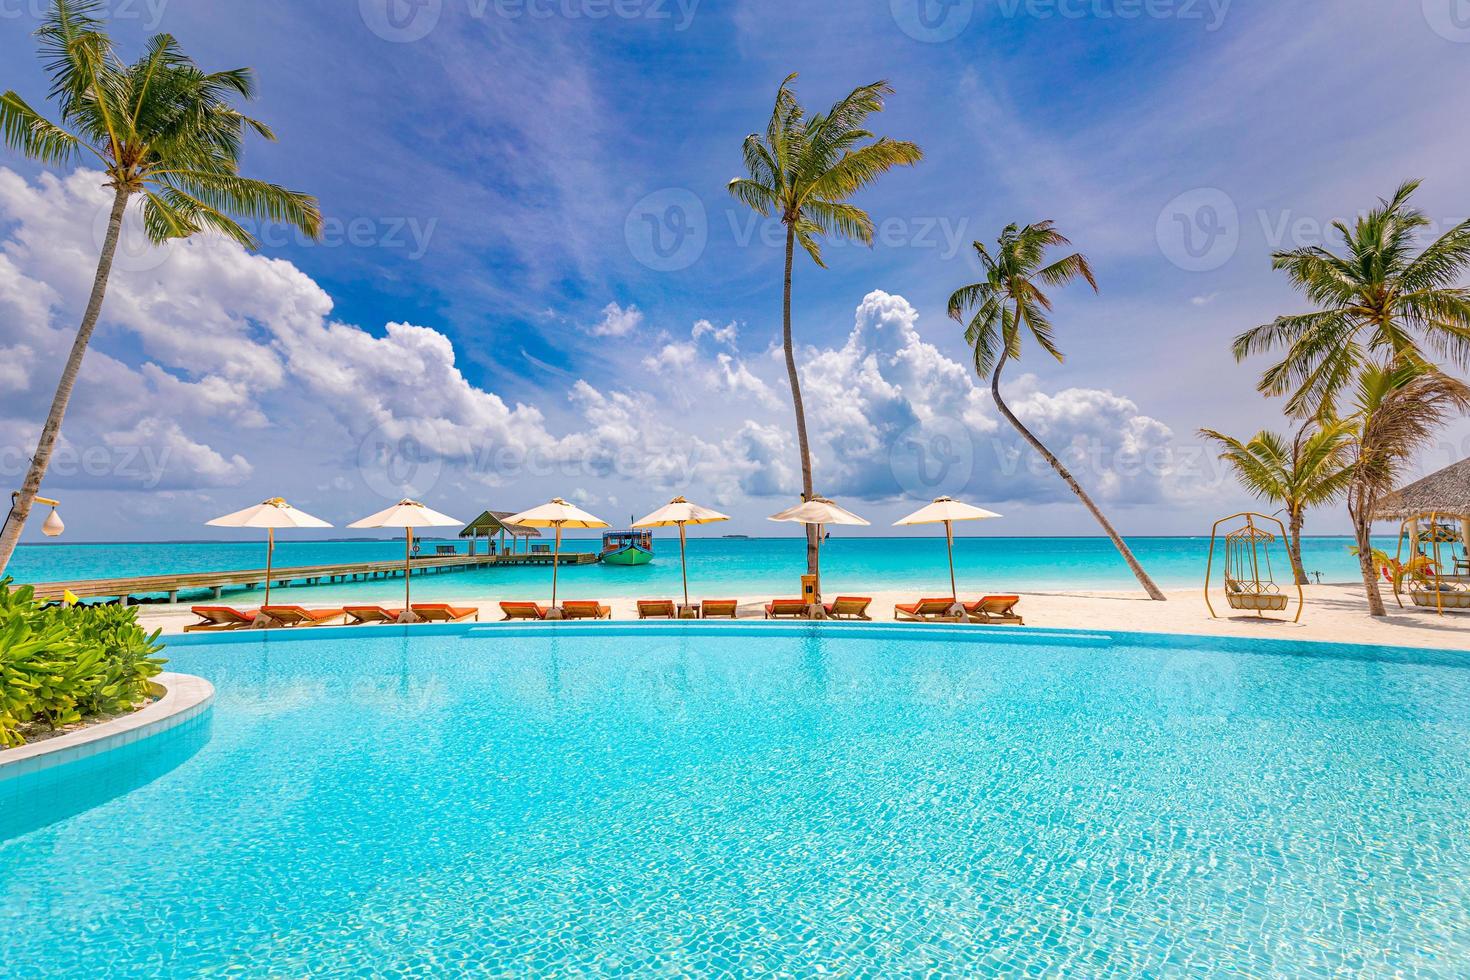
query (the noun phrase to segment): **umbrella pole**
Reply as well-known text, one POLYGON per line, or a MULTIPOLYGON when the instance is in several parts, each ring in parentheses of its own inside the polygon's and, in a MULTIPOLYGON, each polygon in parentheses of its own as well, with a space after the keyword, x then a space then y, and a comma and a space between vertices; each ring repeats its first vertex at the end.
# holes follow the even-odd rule
POLYGON ((274 528, 268 528, 268 547, 264 601, 262 605, 266 606, 270 605, 270 592, 273 561, 274 539, 274 528))
POLYGON ((553 563, 553 580, 552 605, 553 609, 556 608, 559 556, 562 528, 561 522, 555 525, 555 539, 553 563))
POLYGON ((684 522, 679 522, 680 549, 681 551, 681 565, 683 581, 684 604, 687 608, 689 604, 689 597, 687 579, 686 532, 686 526, 684 522))
POLYGON ((404 611, 406 615, 411 612, 410 595, 411 565, 411 553, 413 533, 412 528, 405 528, 406 532, 405 545, 405 600, 404 611))
POLYGON ((952 521, 946 520, 945 525, 947 546, 952 592, 952 598, 957 604, 957 589, 955 575, 953 553, 953 532, 952 521))

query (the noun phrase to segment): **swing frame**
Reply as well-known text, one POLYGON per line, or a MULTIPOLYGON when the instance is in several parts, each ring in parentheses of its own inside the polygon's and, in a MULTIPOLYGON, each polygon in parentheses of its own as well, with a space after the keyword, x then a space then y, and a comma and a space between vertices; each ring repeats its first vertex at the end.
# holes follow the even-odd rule
MULTIPOLYGON (((1238 605, 1228 586, 1231 570, 1229 563, 1236 549, 1248 545, 1251 551, 1252 584, 1258 588, 1264 583, 1260 576, 1260 547, 1266 545, 1267 583, 1275 587, 1270 558, 1270 546, 1278 540, 1277 535, 1257 526, 1257 521, 1273 523, 1278 529, 1284 549, 1287 536, 1286 527, 1279 519, 1255 512, 1242 512, 1217 520, 1212 527, 1204 590, 1205 602, 1212 618, 1220 618, 1210 598, 1210 588, 1213 575, 1213 562, 1221 526, 1235 521, 1244 520, 1243 525, 1225 534, 1225 570, 1227 602, 1235 609, 1242 611, 1254 611, 1259 618, 1276 620, 1277 616, 1266 617, 1266 611, 1285 612, 1289 605, 1289 596, 1278 591, 1284 601, 1280 610, 1251 609, 1238 605)), ((1300 623, 1305 603, 1304 590, 1292 574, 1298 600, 1296 613, 1291 622, 1300 623)), ((1259 596, 1265 594, 1258 591, 1250 594, 1259 596)), ((1288 559, 1287 568, 1292 567, 1288 559)))
POLYGON ((1409 558, 1421 555, 1430 559, 1434 567, 1432 578, 1406 575, 1395 582, 1395 600, 1403 607, 1402 593, 1407 582, 1410 600, 1416 607, 1433 609, 1442 617, 1447 608, 1459 610, 1470 608, 1470 592, 1460 587, 1465 584, 1466 576, 1453 567, 1458 563, 1452 553, 1450 562, 1451 570, 1446 573, 1441 551, 1442 545, 1460 545, 1470 557, 1470 516, 1439 511, 1430 511, 1411 515, 1401 523, 1395 558, 1399 566, 1403 564, 1405 542, 1409 543, 1409 558), (1432 556, 1421 550, 1421 544, 1430 545, 1432 556), (1441 533, 1441 528, 1448 528, 1453 534, 1447 537, 1441 533), (1459 523, 1459 531, 1455 531, 1451 521, 1459 523), (1446 606, 1446 595, 1455 597, 1446 606), (1427 598, 1432 592, 1433 602, 1427 598))

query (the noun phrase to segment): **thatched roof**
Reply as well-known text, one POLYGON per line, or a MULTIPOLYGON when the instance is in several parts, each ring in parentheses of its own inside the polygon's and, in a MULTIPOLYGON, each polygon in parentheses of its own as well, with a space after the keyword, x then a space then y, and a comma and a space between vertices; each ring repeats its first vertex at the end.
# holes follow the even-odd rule
POLYGON ((1470 517, 1470 457, 1404 487, 1383 498, 1374 509, 1374 518, 1380 520, 1403 520, 1418 515, 1435 513, 1448 517, 1470 517))
POLYGON ((538 528, 515 524, 506 523, 504 519, 513 515, 511 511, 492 511, 486 510, 459 533, 460 538, 481 537, 491 537, 500 534, 502 530, 513 537, 526 538, 540 537, 541 533, 538 528))

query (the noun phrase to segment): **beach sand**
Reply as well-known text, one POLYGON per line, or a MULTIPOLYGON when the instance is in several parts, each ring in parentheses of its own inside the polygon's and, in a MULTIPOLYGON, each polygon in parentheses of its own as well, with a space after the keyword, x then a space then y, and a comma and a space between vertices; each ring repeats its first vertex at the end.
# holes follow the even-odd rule
MULTIPOLYGON (((1213 596, 1219 619, 1210 618, 1199 589, 1168 591, 1169 602, 1153 602, 1136 592, 1023 592, 1019 610, 1029 627, 1043 627, 1209 635, 1470 650, 1470 612, 1447 613, 1441 618, 1432 610, 1398 608, 1390 594, 1386 597, 1391 615, 1379 621, 1367 616, 1361 585, 1319 585, 1306 587, 1307 604, 1300 625, 1227 610, 1221 595, 1213 596)), ((161 628, 167 634, 180 633, 186 624, 196 621, 185 604, 174 606, 139 606, 139 621, 148 629, 161 628)), ((921 596, 912 592, 874 592, 870 613, 875 621, 892 621, 894 603, 913 601, 921 596)), ((463 596, 451 604, 481 608, 480 622, 500 621, 497 603, 501 598, 527 599, 526 595, 487 597, 463 596)), ((401 598, 401 587, 385 583, 381 594, 365 592, 356 603, 392 606, 401 598)), ((740 618, 762 619, 762 606, 771 596, 741 596, 740 618)), ((618 620, 637 620, 635 598, 605 600, 618 620)), ((290 603, 289 593, 276 600, 290 603)), ((1296 612, 1294 599, 1288 614, 1296 612)))

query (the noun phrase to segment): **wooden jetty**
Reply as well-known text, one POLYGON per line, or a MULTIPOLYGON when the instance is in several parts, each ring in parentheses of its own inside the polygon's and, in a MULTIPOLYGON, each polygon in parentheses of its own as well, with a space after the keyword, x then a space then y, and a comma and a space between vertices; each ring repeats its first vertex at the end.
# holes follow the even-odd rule
MULTIPOLYGON (((217 600, 226 588, 254 588, 264 584, 267 572, 262 569, 158 575, 35 584, 35 597, 45 600, 61 599, 67 590, 81 599, 116 598, 125 605, 138 597, 167 596, 169 602, 177 602, 181 592, 208 592, 217 600)), ((331 584, 401 577, 405 571, 404 561, 391 560, 276 568, 270 572, 272 588, 284 588, 293 584, 304 585, 331 584)), ((554 559, 551 553, 522 553, 491 555, 426 555, 411 560, 411 571, 416 574, 447 573, 498 565, 550 565, 554 559)), ((562 553, 560 565, 578 565, 598 562, 598 555, 591 553, 562 553)))

